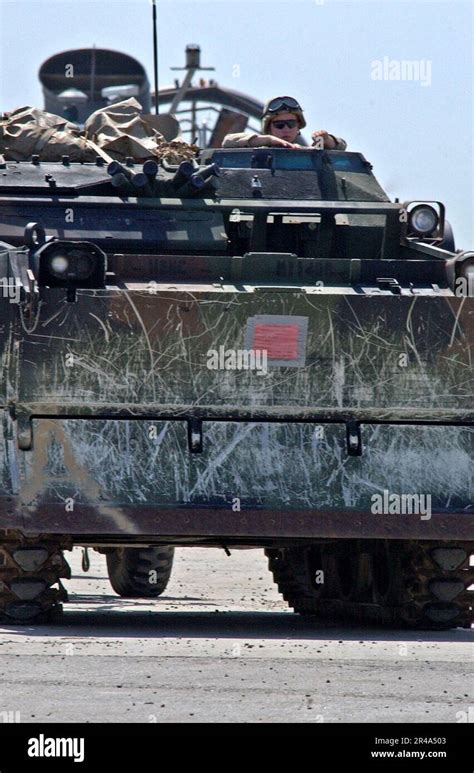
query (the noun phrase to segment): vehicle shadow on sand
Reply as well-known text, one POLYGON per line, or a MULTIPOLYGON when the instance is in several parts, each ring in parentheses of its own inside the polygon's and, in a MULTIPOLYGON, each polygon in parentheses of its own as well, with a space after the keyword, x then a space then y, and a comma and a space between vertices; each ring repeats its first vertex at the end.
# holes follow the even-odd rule
POLYGON ((396 642, 446 642, 461 643, 474 641, 474 629, 456 629, 444 631, 412 630, 373 625, 364 626, 354 622, 336 623, 326 620, 302 617, 289 611, 220 611, 217 607, 214 611, 161 610, 159 605, 186 601, 194 606, 199 605, 209 606, 212 602, 202 599, 163 597, 155 602, 148 600, 124 599, 114 596, 85 596, 75 598, 76 603, 99 604, 96 609, 74 609, 73 604, 67 604, 62 615, 47 625, 30 623, 7 625, 4 621, 0 627, 0 633, 18 634, 22 636, 96 638, 113 637, 117 639, 139 638, 238 639, 268 639, 357 641, 364 643, 385 641, 396 642), (137 609, 137 605, 144 605, 147 609, 137 609), (150 604, 156 604, 156 608, 150 609, 150 604))

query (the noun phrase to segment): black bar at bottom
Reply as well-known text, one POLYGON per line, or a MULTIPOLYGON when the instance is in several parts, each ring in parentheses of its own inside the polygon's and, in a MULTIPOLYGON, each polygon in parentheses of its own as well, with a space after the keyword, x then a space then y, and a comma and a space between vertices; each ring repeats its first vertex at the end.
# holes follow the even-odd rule
POLYGON ((139 769, 155 769, 165 741, 189 738, 197 743, 176 747, 167 747, 170 755, 172 748, 179 758, 179 767, 207 760, 211 753, 215 759, 216 743, 221 740, 233 744, 226 749, 231 752, 233 765, 239 755, 244 763, 251 751, 248 745, 231 743, 244 738, 270 742, 260 749, 265 753, 266 766, 285 749, 287 754, 299 754, 293 745, 285 746, 286 739, 300 739, 311 745, 311 754, 317 770, 327 769, 320 763, 332 763, 332 769, 351 770, 399 770, 472 772, 472 732, 468 715, 464 720, 461 713, 454 724, 423 723, 406 725, 397 723, 371 724, 280 723, 270 724, 158 724, 16 724, 0 723, 0 773, 52 770, 100 771, 123 768, 125 755, 129 755, 139 763, 139 769))

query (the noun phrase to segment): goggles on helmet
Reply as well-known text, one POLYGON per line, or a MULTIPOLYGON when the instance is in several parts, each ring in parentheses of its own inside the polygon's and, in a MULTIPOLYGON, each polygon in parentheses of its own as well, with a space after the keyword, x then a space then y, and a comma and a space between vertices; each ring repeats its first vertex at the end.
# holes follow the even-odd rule
POLYGON ((277 97, 270 101, 267 108, 267 112, 270 113, 281 111, 285 108, 289 110, 297 110, 303 112, 302 108, 295 98, 287 96, 277 97))

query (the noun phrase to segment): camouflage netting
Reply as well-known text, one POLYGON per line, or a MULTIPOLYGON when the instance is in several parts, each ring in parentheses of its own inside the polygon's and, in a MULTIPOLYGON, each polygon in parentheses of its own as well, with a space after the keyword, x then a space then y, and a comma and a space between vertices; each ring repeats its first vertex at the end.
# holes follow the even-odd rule
POLYGON ((28 106, 6 113, 0 120, 0 153, 8 161, 26 161, 36 154, 41 161, 60 161, 62 155, 68 155, 71 162, 93 162, 98 154, 109 156, 113 159, 120 160, 130 157, 139 162, 149 158, 163 159, 172 164, 193 158, 199 149, 179 139, 168 142, 142 113, 142 107, 137 100, 131 98, 98 110, 89 117, 82 131, 77 125, 59 116, 28 106))

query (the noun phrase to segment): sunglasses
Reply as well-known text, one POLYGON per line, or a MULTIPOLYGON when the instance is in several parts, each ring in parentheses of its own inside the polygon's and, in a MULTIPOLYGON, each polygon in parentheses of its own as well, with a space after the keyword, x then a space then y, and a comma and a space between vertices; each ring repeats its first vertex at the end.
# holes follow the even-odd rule
POLYGON ((286 126, 289 128, 294 128, 298 125, 298 121, 295 119, 290 119, 286 120, 276 120, 272 121, 272 126, 278 129, 282 129, 286 126))
POLYGON ((283 108, 296 109, 303 112, 302 108, 296 100, 291 97, 285 96, 283 97, 278 97, 271 100, 269 104, 267 109, 270 113, 279 111, 283 108))

